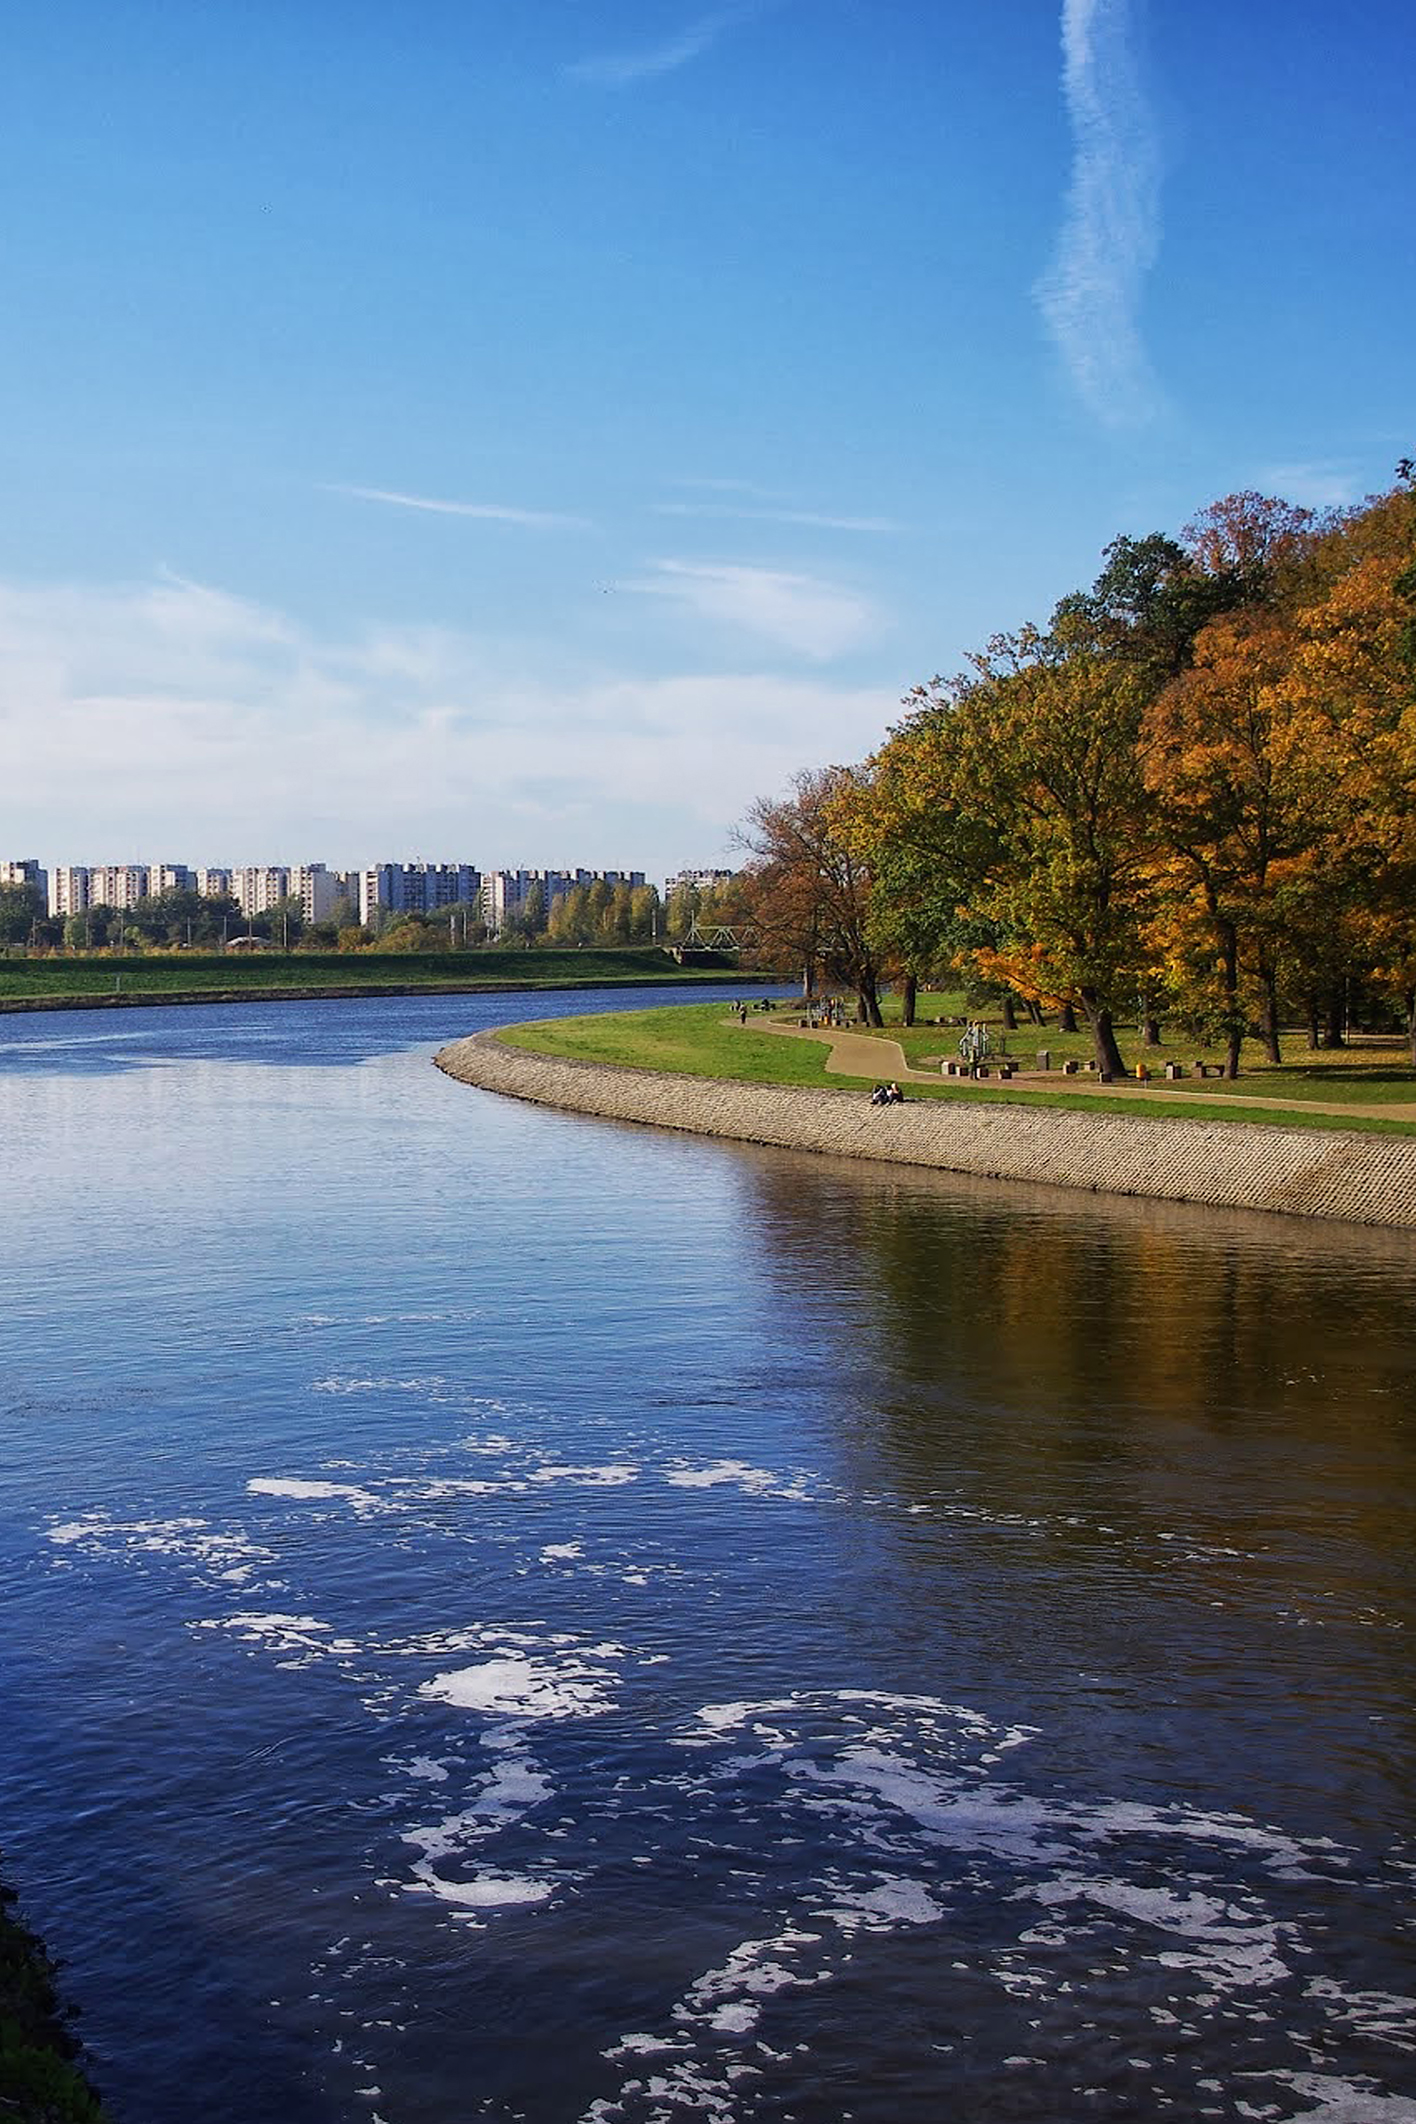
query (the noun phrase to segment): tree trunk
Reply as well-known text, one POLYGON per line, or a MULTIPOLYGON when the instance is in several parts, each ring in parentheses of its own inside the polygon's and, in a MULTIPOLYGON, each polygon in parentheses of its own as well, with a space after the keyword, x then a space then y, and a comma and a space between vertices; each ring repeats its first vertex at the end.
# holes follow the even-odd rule
POLYGON ((862 1022, 873 1027, 883 1027, 883 1019, 873 973, 864 973, 859 979, 857 985, 858 1006, 862 1022))
POLYGON ((1409 991, 1406 998, 1408 1026, 1408 1041, 1411 1066, 1416 1069, 1416 991, 1409 991))
POLYGON ((1316 996, 1310 993, 1305 1000, 1307 1020, 1307 1045, 1309 1049, 1315 1051, 1319 1049, 1321 1042, 1321 1031, 1320 1016, 1316 996))
POLYGON ((1017 1029, 1017 1018, 1014 1000, 1010 993, 1005 992, 1002 999, 1002 1012, 1003 1024, 1006 1031, 1014 1033, 1017 1029))
POLYGON ((1267 1059, 1276 1066, 1282 1062, 1276 980, 1273 969, 1265 964, 1262 969, 1263 997, 1261 1028, 1267 1059))
POLYGON ((1340 986, 1334 986, 1326 998, 1326 1029, 1321 1043, 1325 1050, 1337 1050, 1345 1047, 1344 1030, 1344 1006, 1343 993, 1340 986))
POLYGON ((1099 1072, 1119 1078, 1125 1076, 1125 1067, 1116 1039, 1112 1014, 1094 994, 1083 990, 1082 999, 1093 1038, 1095 1058, 1099 1072))
POLYGON ((1161 1046, 1161 1023, 1153 1017, 1147 1015, 1143 1017, 1141 1029, 1143 1045, 1148 1048, 1155 1048, 1161 1046))
POLYGON ((1039 1028, 1045 1026, 1046 1021, 1045 1016, 1038 1002, 1032 998, 1027 998, 1026 1004, 1029 1020, 1032 1025, 1039 1028))
POLYGON ((1065 1002, 1061 1008, 1059 1023, 1059 1030, 1064 1033, 1075 1033, 1079 1030, 1075 1010, 1071 1002, 1065 1002))
POLYGON ((1243 1023, 1239 1009, 1238 954, 1237 931, 1227 923, 1222 930, 1223 943, 1222 950, 1223 981, 1227 1034, 1225 1076, 1232 1081, 1238 1077, 1243 1033, 1243 1023))
POLYGON ((916 1021, 916 1013, 918 986, 918 980, 915 974, 907 973, 902 984, 902 997, 901 1020, 903 1026, 912 1027, 916 1021))

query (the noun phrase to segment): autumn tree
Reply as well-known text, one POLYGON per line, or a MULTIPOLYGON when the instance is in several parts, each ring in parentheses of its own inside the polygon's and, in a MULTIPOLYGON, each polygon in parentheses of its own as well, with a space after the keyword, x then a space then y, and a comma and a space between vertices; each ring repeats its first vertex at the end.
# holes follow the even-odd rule
POLYGON ((985 866, 992 843, 971 811, 958 772, 956 697, 950 683, 937 679, 907 696, 908 715, 864 768, 840 780, 832 800, 833 826, 874 882, 868 909, 868 934, 877 954, 902 982, 904 1022, 912 1022, 914 997, 919 981, 947 968, 979 976, 974 951, 999 940, 964 904, 985 866))
POLYGON ((1136 992, 1148 965, 1141 930, 1147 895, 1148 810, 1140 768, 1141 723, 1147 688, 1143 674, 1130 662, 1090 650, 1066 651, 1055 639, 1031 629, 995 639, 975 662, 975 676, 939 690, 926 715, 939 720, 927 736, 938 769, 947 775, 948 896, 959 895, 955 921, 979 924, 994 941, 972 945, 972 960, 985 975, 1038 1002, 1069 1003, 1087 1018, 1099 1070, 1118 1075, 1124 1069, 1115 1038, 1116 1013, 1136 992))
POLYGON ((879 1000, 879 961, 869 935, 870 876, 835 823, 835 803, 854 770, 832 767, 798 774, 788 798, 758 800, 752 807, 740 839, 750 858, 743 886, 755 931, 757 955, 778 966, 803 967, 809 988, 820 973, 856 992, 861 1020, 876 1027, 883 1023, 879 1000))

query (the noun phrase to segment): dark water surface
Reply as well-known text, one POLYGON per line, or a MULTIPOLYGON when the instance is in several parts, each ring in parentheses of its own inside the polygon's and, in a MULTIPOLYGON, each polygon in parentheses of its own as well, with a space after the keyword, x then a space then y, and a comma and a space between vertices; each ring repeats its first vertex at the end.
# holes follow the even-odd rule
POLYGON ((481 1024, 626 1001, 522 994, 0 1020, 7 1241, 0 1348, 0 1843, 27 1910, 59 1954, 117 2124, 677 2123, 918 2124, 1165 2117, 1410 2124, 1416 2119, 1416 1635, 1416 1254, 1408 1238, 849 1167, 553 1115, 451 1084, 429 1066, 434 1047, 481 1024))

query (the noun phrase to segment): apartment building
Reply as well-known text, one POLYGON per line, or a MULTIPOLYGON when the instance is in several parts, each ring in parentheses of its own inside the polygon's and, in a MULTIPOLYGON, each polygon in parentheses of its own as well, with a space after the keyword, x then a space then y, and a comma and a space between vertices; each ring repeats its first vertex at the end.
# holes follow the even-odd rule
POLYGON ((254 865, 237 868, 232 873, 231 891, 243 916, 249 918, 269 911, 290 896, 292 872, 289 867, 277 865, 254 865))
POLYGON ((29 887, 40 893, 47 903, 49 886, 48 875, 35 859, 0 861, 0 888, 20 888, 29 887))
POLYGON ((377 864, 359 873, 358 887, 359 919, 366 926, 375 926, 389 914, 403 912, 431 913, 455 905, 476 905, 483 885, 482 874, 471 864, 444 863, 413 862, 377 864))
POLYGON ((299 900, 303 919, 307 922, 323 922, 330 918, 338 901, 346 895, 348 881, 344 873, 330 871, 322 862, 294 866, 289 873, 289 891, 291 897, 299 900))
POLYGON ((667 879, 664 888, 665 899, 677 890, 690 889, 705 892, 722 886, 731 882, 737 873, 729 869, 707 868, 681 870, 667 879))

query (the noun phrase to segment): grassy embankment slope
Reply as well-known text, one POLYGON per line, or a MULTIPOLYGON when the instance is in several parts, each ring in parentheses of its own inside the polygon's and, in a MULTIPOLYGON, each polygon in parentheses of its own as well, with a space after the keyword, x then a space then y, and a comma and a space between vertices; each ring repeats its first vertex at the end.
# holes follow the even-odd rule
POLYGON ((118 1006, 192 1001, 265 1000, 378 994, 439 993, 734 981, 742 978, 724 961, 680 968, 661 947, 571 950, 494 948, 432 954, 367 953, 208 955, 182 953, 112 957, 0 960, 0 1010, 118 1006))
MULTIPOLYGON (((1318 1059, 1294 1042, 1291 1060, 1272 1066, 1257 1047, 1245 1051, 1239 1082, 1193 1078, 1148 1086, 1159 1098, 1124 1092, 1065 1090, 1017 1082, 910 1081, 909 1097, 1014 1103, 1160 1119, 1189 1118, 1416 1135, 1416 1079, 1400 1042, 1366 1042, 1318 1059), (1247 1106, 1236 1095, 1281 1103, 1247 1106)), ((510 1027, 497 1036, 506 1043, 545 1055, 745 1082, 867 1089, 873 1078, 826 1074, 826 1042, 781 1036, 753 1015, 742 1028, 718 1001, 510 1027)), ((911 1068, 929 1068, 957 1051, 958 1027, 945 1023, 903 1028, 894 1023, 875 1037, 899 1044, 911 1068)), ((1031 1029, 1006 1036, 1009 1052, 1022 1069, 1032 1068, 1038 1048, 1048 1047, 1054 1063, 1091 1054, 1089 1037, 1031 1029)), ((1131 1067, 1142 1060, 1157 1073, 1164 1059, 1219 1062, 1219 1052, 1173 1042, 1156 1051, 1122 1038, 1122 1052, 1131 1067)), ((957 1012, 957 997, 924 998, 921 1009, 929 1016, 957 1012)))

